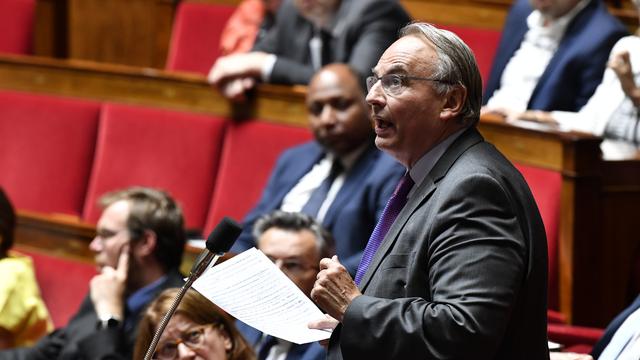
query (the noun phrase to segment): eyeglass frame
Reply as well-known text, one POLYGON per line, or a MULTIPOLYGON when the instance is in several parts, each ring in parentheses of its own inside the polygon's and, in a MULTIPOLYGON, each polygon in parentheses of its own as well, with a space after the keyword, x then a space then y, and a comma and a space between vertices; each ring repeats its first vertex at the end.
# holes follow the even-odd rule
POLYGON ((393 96, 398 95, 408 86, 406 84, 407 80, 417 80, 438 82, 446 84, 452 84, 445 80, 427 77, 420 77, 394 73, 390 73, 378 77, 377 75, 373 74, 369 76, 365 79, 366 86, 367 88, 367 92, 370 92, 374 85, 380 80, 383 91, 385 92, 385 94, 393 96), (385 79, 400 79, 400 87, 398 91, 393 91, 389 89, 389 85, 385 85, 385 79))
POLYGON ((268 257, 277 267, 281 268, 283 272, 299 274, 303 273, 312 269, 314 269, 314 266, 307 264, 305 264, 296 259, 288 259, 276 258, 268 256, 268 257))
POLYGON ((192 350, 202 349, 202 347, 205 342, 206 330, 209 328, 213 329, 218 328, 224 330, 224 325, 221 323, 212 323, 210 324, 202 325, 194 327, 183 332, 183 334, 189 334, 186 336, 191 336, 195 332, 199 333, 198 343, 190 343, 189 340, 185 340, 183 335, 179 338, 175 338, 170 341, 163 342, 158 344, 152 358, 154 360, 172 360, 177 358, 178 354, 178 345, 183 344, 192 350), (173 348, 174 353, 172 357, 158 357, 158 353, 168 344, 173 344, 176 346, 173 348))

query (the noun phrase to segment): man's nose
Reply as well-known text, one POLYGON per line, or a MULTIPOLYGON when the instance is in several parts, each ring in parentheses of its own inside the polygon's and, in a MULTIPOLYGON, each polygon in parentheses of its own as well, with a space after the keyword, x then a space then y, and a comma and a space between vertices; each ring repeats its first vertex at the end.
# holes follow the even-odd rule
POLYGON ((325 105, 324 105, 319 117, 321 121, 321 123, 325 126, 330 126, 335 124, 336 120, 336 115, 335 110, 331 105, 327 104, 325 105))
POLYGON ((98 236, 97 236, 93 238, 93 239, 90 243, 89 248, 91 251, 96 252, 96 253, 101 251, 102 247, 102 243, 98 236))
POLYGON ((367 103, 371 106, 379 106, 384 107, 385 102, 386 100, 384 92, 382 88, 381 81, 376 81, 373 85, 369 90, 365 99, 367 103))

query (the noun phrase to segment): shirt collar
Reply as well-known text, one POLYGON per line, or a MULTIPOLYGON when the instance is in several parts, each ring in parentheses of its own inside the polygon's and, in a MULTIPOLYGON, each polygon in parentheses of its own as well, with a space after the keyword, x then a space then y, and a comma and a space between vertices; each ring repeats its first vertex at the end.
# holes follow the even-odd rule
POLYGON ((416 185, 413 187, 408 196, 410 198, 430 171, 431 171, 437 162, 448 148, 467 128, 463 128, 450 136, 438 144, 421 157, 414 165, 411 169, 408 169, 410 177, 416 185))
POLYGON ((538 10, 534 10, 527 18, 527 22, 529 29, 535 28, 544 29, 551 33, 556 33, 563 34, 571 21, 582 9, 586 7, 591 0, 581 0, 577 5, 564 15, 550 22, 545 26, 545 19, 538 10))
MULTIPOLYGON (((342 165, 345 172, 349 170, 356 162, 365 151, 370 144, 366 143, 347 154, 339 157, 340 164, 342 165)), ((327 152, 326 158, 327 158, 332 162, 337 156, 330 152, 327 152)))

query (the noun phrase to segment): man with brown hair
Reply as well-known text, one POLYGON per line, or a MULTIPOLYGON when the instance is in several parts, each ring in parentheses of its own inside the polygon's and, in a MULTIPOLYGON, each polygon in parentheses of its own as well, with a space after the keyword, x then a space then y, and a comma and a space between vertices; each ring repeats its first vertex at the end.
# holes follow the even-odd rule
POLYGON ((14 349, 0 353, 0 359, 27 359, 31 360, 68 359, 101 359, 117 357, 130 358, 135 341, 135 334, 141 311, 161 290, 182 285, 182 277, 178 271, 182 256, 185 240, 182 211, 169 195, 161 191, 145 188, 131 188, 102 196, 101 203, 104 209, 97 225, 97 234, 89 246, 94 253, 99 273, 91 280, 89 293, 74 316, 65 327, 55 331, 41 340, 34 347, 14 349))

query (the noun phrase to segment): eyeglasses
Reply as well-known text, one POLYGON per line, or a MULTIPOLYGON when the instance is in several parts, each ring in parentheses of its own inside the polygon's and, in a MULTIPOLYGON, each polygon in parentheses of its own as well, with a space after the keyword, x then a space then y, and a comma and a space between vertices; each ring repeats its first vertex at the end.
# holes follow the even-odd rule
POLYGON ((285 272, 290 273, 302 273, 310 269, 311 267, 310 265, 302 263, 302 262, 296 259, 277 259, 269 257, 271 261, 275 264, 285 272))
POLYGON ((182 334, 180 338, 158 344, 156 351, 153 357, 154 360, 175 360, 178 356, 178 345, 181 343, 193 350, 200 349, 202 348, 205 342, 205 332, 207 328, 214 326, 222 327, 222 324, 210 324, 190 329, 182 334))
POLYGON ((421 77, 417 77, 405 75, 397 74, 386 74, 380 77, 373 75, 366 78, 367 91, 371 91, 371 89, 380 79, 382 87, 386 94, 391 95, 399 95, 404 89, 407 86, 408 80, 416 80, 431 81, 438 82, 447 83, 446 81, 432 78, 421 77))
POLYGON ((112 230, 105 228, 99 228, 96 230, 96 234, 95 238, 99 240, 103 244, 108 240, 115 237, 116 236, 122 232, 127 231, 129 230, 127 229, 116 230, 112 230))

